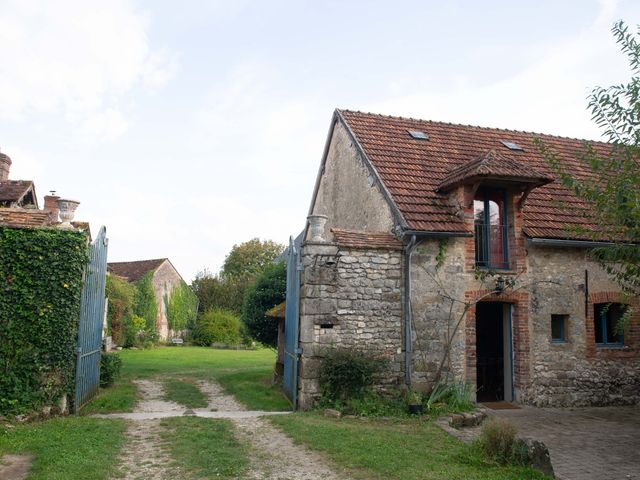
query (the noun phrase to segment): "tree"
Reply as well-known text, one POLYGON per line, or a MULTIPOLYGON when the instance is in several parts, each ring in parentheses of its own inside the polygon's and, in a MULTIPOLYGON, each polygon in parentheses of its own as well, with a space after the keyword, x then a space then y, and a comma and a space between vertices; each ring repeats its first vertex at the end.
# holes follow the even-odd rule
MULTIPOLYGON (((591 205, 588 222, 601 228, 577 228, 584 237, 612 242, 611 246, 595 248, 591 252, 591 256, 596 259, 628 295, 640 295, 640 171, 639 166, 640 138, 640 25, 634 34, 623 21, 618 21, 611 30, 623 53, 627 56, 632 76, 629 82, 607 87, 596 87, 590 92, 588 105, 593 120, 604 132, 604 136, 612 146, 609 156, 601 156, 591 147, 587 145, 581 159, 595 175, 577 178, 569 172, 552 149, 538 141, 538 146, 561 183, 568 188, 580 199, 591 205)), ((622 331, 631 314, 631 309, 627 309, 627 313, 616 329, 622 331)))
POLYGON ((277 320, 266 316, 266 311, 284 301, 286 297, 286 265, 283 261, 276 264, 270 264, 248 289, 244 301, 241 318, 251 336, 265 345, 276 348, 277 344, 277 320))
POLYGON ((201 315, 206 311, 218 308, 228 310, 233 312, 237 315, 241 314, 245 291, 249 283, 253 278, 244 277, 222 278, 218 275, 213 274, 206 270, 198 273, 192 284, 192 288, 198 299, 198 314, 201 315))
POLYGON ((284 251, 284 246, 270 240, 261 241, 260 239, 256 238, 238 245, 234 245, 231 251, 226 257, 220 275, 224 279, 230 278, 249 277, 254 276, 259 274, 279 256, 284 251))

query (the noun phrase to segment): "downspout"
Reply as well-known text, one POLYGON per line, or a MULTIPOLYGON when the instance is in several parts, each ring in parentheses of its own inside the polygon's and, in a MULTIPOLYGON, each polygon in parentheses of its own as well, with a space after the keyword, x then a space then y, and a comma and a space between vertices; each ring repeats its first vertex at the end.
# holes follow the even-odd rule
POLYGON ((404 329, 405 351, 405 384, 411 386, 412 368, 412 331, 411 327, 412 323, 411 296, 411 258, 416 245, 416 235, 412 235, 411 239, 405 248, 404 257, 405 262, 404 269, 404 295, 403 299, 404 305, 404 329))

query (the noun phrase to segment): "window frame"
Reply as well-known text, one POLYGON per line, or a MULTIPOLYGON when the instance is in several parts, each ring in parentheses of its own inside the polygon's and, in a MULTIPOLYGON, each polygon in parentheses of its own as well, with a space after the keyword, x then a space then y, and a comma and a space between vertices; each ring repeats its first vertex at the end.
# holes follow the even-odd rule
POLYGON ((478 257, 477 224, 474 212, 474 225, 475 249, 474 253, 475 259, 475 266, 479 268, 491 270, 510 270, 511 266, 510 262, 509 241, 509 221, 508 196, 507 189, 486 187, 479 189, 475 196, 473 201, 483 201, 483 241, 483 257, 487 259, 483 264, 479 262, 478 257), (489 197, 491 193, 497 193, 502 195, 502 216, 504 224, 499 227, 503 229, 503 257, 500 262, 500 266, 496 266, 496 262, 491 255, 491 245, 490 212, 489 197))
POLYGON ((600 348, 620 348, 624 347, 624 331, 616 337, 616 341, 608 341, 607 325, 610 320, 608 313, 610 312, 613 305, 619 305, 624 314, 629 305, 617 302, 602 302, 593 304, 594 334, 594 341, 596 346, 600 348), (602 308, 600 315, 600 328, 601 330, 602 342, 598 342, 596 333, 597 327, 597 321, 598 319, 596 314, 598 308, 602 308))
POLYGON ((569 315, 565 314, 551 314, 551 343, 556 344, 564 344, 568 343, 568 338, 567 334, 568 326, 569 315), (561 338, 553 338, 553 326, 554 320, 559 320, 560 322, 561 338))

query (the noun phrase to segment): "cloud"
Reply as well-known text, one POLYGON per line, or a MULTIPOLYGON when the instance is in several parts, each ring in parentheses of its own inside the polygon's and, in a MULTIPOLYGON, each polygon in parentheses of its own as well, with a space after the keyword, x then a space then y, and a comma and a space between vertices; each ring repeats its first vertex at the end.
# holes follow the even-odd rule
POLYGON ((114 128, 115 117, 123 116, 121 105, 126 101, 125 96, 138 86, 158 88, 167 82, 176 68, 175 61, 167 51, 151 49, 148 38, 149 22, 147 15, 135 9, 129 0, 92 1, 82 0, 37 1, 9 0, 0 4, 0 117, 16 121, 30 119, 35 115, 62 114, 76 127, 84 128, 95 133, 97 124, 106 122, 111 126, 103 129, 107 137, 122 132, 126 122, 118 121, 119 127, 114 128))

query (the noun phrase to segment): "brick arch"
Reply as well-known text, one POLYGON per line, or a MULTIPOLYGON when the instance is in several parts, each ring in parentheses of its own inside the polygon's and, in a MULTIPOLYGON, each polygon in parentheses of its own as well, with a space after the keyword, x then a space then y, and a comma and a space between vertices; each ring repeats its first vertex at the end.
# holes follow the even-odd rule
POLYGON ((530 381, 530 344, 529 313, 529 294, 525 292, 519 292, 505 293, 500 295, 490 294, 490 290, 465 291, 465 301, 474 304, 468 309, 465 325, 465 353, 466 381, 475 385, 477 364, 476 347, 476 310, 475 305, 478 299, 483 302, 500 302, 512 305, 512 320, 513 350, 514 360, 513 364, 516 395, 516 399, 521 398, 530 381))

